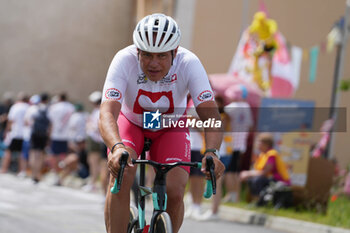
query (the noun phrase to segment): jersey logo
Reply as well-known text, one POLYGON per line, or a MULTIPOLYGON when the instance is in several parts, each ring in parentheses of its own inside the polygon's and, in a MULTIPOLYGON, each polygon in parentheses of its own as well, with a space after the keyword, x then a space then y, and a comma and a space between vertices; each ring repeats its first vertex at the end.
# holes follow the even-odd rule
POLYGON ((169 76, 171 75, 164 77, 161 81, 160 79, 160 83, 161 85, 168 84, 172 84, 176 82, 177 80, 177 74, 172 74, 174 75, 169 76))
POLYGON ((108 99, 116 100, 120 100, 122 96, 121 92, 118 89, 114 88, 110 88, 108 89, 107 89, 105 93, 105 97, 108 99))
POLYGON ((152 111, 156 109, 160 109, 162 113, 167 114, 173 113, 174 111, 174 103, 172 91, 164 92, 166 91, 160 92, 150 92, 140 89, 139 90, 134 105, 133 112, 137 114, 143 114, 143 112, 145 112, 152 111))
POLYGON ((213 98, 213 94, 210 90, 206 90, 202 92, 197 96, 197 99, 202 102, 210 100, 211 100, 215 99, 213 98))
POLYGON ((137 84, 142 84, 147 83, 148 80, 145 74, 140 74, 142 75, 139 75, 137 80, 137 84))

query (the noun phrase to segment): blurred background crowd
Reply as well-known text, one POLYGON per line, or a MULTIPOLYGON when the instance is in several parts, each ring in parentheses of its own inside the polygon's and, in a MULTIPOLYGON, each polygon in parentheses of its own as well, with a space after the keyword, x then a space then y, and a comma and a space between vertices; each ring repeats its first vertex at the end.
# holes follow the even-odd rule
POLYGON ((101 91, 95 91, 90 94, 88 98, 92 108, 90 113, 86 111, 83 104, 78 102, 74 103, 70 102, 66 93, 62 93, 52 96, 47 93, 37 94, 30 96, 22 92, 18 93, 17 96, 12 96, 11 93, 6 93, 3 101, 0 106, 1 118, 1 173, 11 172, 16 173, 20 177, 31 177, 34 183, 39 183, 48 172, 52 173, 49 182, 54 185, 63 185, 66 177, 74 173, 78 178, 89 180, 79 184, 85 191, 101 191, 105 192, 108 176, 106 160, 107 156, 107 149, 103 142, 98 129, 99 107, 101 100, 101 91))

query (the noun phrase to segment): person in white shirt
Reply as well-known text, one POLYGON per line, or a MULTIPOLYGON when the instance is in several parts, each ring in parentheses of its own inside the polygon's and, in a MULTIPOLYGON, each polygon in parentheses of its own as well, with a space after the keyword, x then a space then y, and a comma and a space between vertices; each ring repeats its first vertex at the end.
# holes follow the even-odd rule
POLYGON ((239 174, 241 170, 241 163, 242 157, 245 152, 247 148, 247 140, 250 130, 253 125, 253 120, 250 105, 244 101, 244 97, 242 97, 242 100, 238 100, 231 103, 225 107, 225 111, 229 116, 231 120, 231 125, 233 140, 233 151, 230 163, 227 169, 226 177, 228 182, 226 182, 227 193, 223 200, 226 202, 238 202, 239 200, 240 188, 241 184, 240 183, 239 174))
POLYGON ((221 178, 217 180, 217 193, 213 196, 212 205, 211 209, 206 212, 200 216, 197 220, 204 221, 214 221, 219 219, 219 208, 221 204, 223 185, 227 191, 227 184, 234 182, 226 175, 231 171, 229 166, 232 159, 233 145, 232 139, 231 124, 231 119, 225 111, 225 102, 223 97, 219 95, 216 95, 215 99, 220 113, 224 131, 223 140, 220 149, 221 161, 225 166, 225 173, 221 178))
MULTIPOLYGON (((88 113, 84 111, 84 107, 82 104, 78 103, 76 104, 75 105, 75 111, 71 116, 68 122, 68 134, 67 132, 69 142, 74 143, 72 144, 83 142, 85 142, 87 136, 86 131, 86 125, 88 117, 88 113)), ((74 148, 74 144, 72 147, 74 148)))
POLYGON ((51 122, 52 127, 50 136, 51 142, 50 148, 51 154, 50 158, 51 162, 51 165, 55 172, 58 176, 59 170, 58 165, 60 158, 64 158, 67 154, 68 150, 68 124, 69 120, 75 109, 73 105, 67 101, 67 96, 64 92, 59 95, 59 99, 57 103, 52 104, 49 108, 48 112, 48 116, 51 122))
POLYGON ((75 103, 75 112, 71 116, 68 122, 68 142, 69 152, 66 158, 59 162, 59 166, 62 170, 60 174, 59 181, 56 183, 61 186, 66 177, 73 172, 76 171, 80 178, 84 179, 88 177, 89 173, 89 167, 87 163, 86 142, 86 126, 88 115, 88 113, 84 111, 84 106, 79 103, 75 103))
MULTIPOLYGON (((154 120, 158 118, 161 110, 163 116, 169 114, 177 116, 174 120, 178 119, 185 113, 188 92, 192 97, 198 114, 202 122, 211 118, 220 119, 207 74, 198 57, 188 50, 179 46, 181 34, 176 22, 170 17, 163 14, 154 14, 145 17, 136 26, 133 35, 134 44, 118 52, 111 63, 104 86, 99 123, 101 134, 107 146, 111 151, 108 157, 108 166, 111 173, 110 186, 112 187, 120 169, 119 161, 123 152, 126 151, 130 154, 123 180, 123 190, 116 194, 107 193, 105 212, 105 222, 108 233, 127 232, 129 217, 130 191, 136 172, 136 166, 132 165, 131 158, 136 159, 142 151, 145 136, 151 140, 150 153, 151 159, 161 163, 183 161, 190 161, 190 145, 188 129, 175 127, 151 130, 143 128, 143 112, 155 111, 154 120)), ((182 224, 184 211, 183 198, 187 181, 189 176, 189 168, 176 167, 167 174, 167 211, 171 219, 174 233, 178 232, 182 224)), ((202 171, 209 177, 209 172, 205 172, 206 156, 212 156, 215 164, 215 177, 220 177, 224 170, 224 165, 220 162, 218 152, 222 138, 222 132, 218 129, 204 130, 207 149, 204 154, 202 171)), ((161 125, 153 123, 148 126, 161 125)))
MULTIPOLYGON (((23 132, 24 124, 24 117, 27 110, 29 106, 28 102, 29 100, 28 96, 23 93, 18 93, 18 100, 15 104, 11 106, 8 116, 8 120, 5 133, 5 140, 4 140, 8 147, 5 151, 2 163, 1 173, 5 173, 7 172, 11 162, 11 157, 13 153, 21 153, 23 144, 24 130, 23 132)), ((20 171, 23 164, 22 157, 23 156, 19 155, 19 163, 20 171)))
MULTIPOLYGON (((203 198, 203 192, 205 185, 205 178, 203 173, 198 168, 194 168, 190 167, 189 186, 189 192, 192 200, 192 202, 188 204, 184 217, 187 218, 191 218, 198 221, 201 217, 201 206, 203 198)), ((191 162, 201 162, 203 157, 202 153, 205 149, 203 133, 202 129, 193 129, 190 131, 191 153, 191 162)), ((188 98, 190 99, 188 103, 187 113, 188 117, 192 118, 199 119, 194 107, 193 101, 190 96, 188 98)))
POLYGON ((23 163, 21 172, 19 174, 20 177, 24 177, 27 176, 27 168, 29 168, 30 141, 31 137, 31 126, 29 123, 29 118, 31 118, 36 109, 37 105, 40 101, 40 95, 34 95, 30 97, 29 102, 30 105, 27 110, 24 117, 23 138, 22 153, 23 159, 23 163))

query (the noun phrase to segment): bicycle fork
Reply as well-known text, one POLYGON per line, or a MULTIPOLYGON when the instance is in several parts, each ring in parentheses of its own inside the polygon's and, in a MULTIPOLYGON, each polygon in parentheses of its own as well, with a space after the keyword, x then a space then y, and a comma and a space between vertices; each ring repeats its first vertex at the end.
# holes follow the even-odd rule
MULTIPOLYGON (((139 195, 140 200, 138 208, 139 212, 139 221, 140 229, 144 229, 146 227, 145 218, 145 197, 149 195, 152 195, 153 205, 153 214, 151 220, 149 232, 153 232, 155 223, 158 216, 160 214, 166 210, 167 206, 166 182, 166 172, 158 171, 156 174, 153 192, 152 192, 150 188, 146 187, 144 187, 144 182, 140 182, 139 192, 140 196, 139 195)), ((142 170, 145 165, 141 164, 140 169, 142 175, 142 170)))

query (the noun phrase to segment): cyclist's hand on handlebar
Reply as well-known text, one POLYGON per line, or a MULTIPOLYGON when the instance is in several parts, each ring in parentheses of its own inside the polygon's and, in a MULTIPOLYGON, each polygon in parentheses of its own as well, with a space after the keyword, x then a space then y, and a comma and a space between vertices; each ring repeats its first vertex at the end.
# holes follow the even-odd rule
POLYGON ((215 166, 214 171, 216 179, 219 179, 223 174, 225 170, 225 166, 224 165, 217 156, 210 152, 209 152, 205 154, 203 159, 202 160, 202 167, 201 171, 206 175, 206 179, 209 180, 210 180, 210 175, 209 171, 206 171, 206 158, 207 156, 211 156, 213 159, 214 164, 215 166))
MULTIPOLYGON (((108 163, 107 161, 108 168, 113 177, 118 177, 118 175, 120 168, 120 160, 123 152, 126 151, 127 151, 127 149, 123 147, 119 147, 121 148, 116 148, 112 154, 111 152, 108 156, 108 163)), ((131 167, 134 167, 133 162, 132 164, 131 156, 128 157, 127 166, 131 167)))

